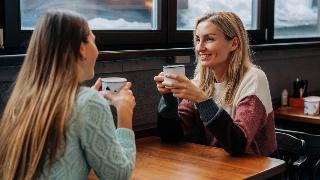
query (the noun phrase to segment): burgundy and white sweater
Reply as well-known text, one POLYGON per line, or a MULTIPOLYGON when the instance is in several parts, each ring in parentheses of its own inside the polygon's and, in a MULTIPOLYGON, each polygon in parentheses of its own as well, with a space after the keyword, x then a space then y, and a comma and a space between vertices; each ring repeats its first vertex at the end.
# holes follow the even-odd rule
MULTIPOLYGON (((178 100, 170 94, 163 95, 159 103, 158 116, 158 127, 159 133, 163 141, 172 142, 176 142, 182 140, 224 148, 228 152, 233 155, 240 155, 244 153, 253 154, 257 154, 267 156, 276 156, 276 146, 275 130, 272 105, 268 82, 265 73, 258 68, 252 67, 245 75, 238 88, 232 105, 224 108, 218 106, 213 99, 219 99, 214 97, 194 105, 193 103, 184 99, 178 105, 178 100)), ((215 96, 219 97, 224 90, 221 84, 216 84, 216 92, 215 96)))

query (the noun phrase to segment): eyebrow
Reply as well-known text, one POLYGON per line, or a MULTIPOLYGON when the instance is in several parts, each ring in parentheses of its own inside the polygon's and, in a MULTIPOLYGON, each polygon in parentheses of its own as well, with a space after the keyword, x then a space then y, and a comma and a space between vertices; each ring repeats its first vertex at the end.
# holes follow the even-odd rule
MULTIPOLYGON (((214 33, 211 33, 203 35, 204 36, 216 36, 218 35, 214 33)), ((200 36, 196 34, 197 38, 198 37, 200 36)))

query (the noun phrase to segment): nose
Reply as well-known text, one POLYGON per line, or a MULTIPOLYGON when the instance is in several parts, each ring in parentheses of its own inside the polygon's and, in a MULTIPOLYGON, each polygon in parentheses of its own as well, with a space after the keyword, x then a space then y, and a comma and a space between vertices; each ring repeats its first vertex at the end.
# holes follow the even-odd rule
POLYGON ((196 49, 196 50, 200 52, 205 50, 205 44, 201 41, 197 44, 196 49))

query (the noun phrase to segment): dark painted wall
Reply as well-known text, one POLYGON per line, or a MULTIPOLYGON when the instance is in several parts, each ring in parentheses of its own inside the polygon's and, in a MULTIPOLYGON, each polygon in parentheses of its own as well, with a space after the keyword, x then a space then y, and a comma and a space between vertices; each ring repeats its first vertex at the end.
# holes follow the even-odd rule
POLYGON ((4 26, 4 0, 0 0, 0 28, 3 28, 4 26))
MULTIPOLYGON (((95 69, 96 71, 96 76, 94 80, 85 84, 91 85, 97 77, 117 76, 126 77, 129 81, 133 82, 133 90, 137 103, 134 116, 134 126, 135 130, 150 128, 155 127, 157 106, 160 96, 156 90, 153 80, 153 76, 159 73, 165 63, 167 58, 161 57, 150 57, 146 58, 132 59, 126 60, 97 62, 95 69)), ((269 82, 272 98, 277 101, 280 97, 281 92, 285 88, 289 90, 289 96, 292 92, 292 82, 298 77, 301 79, 307 79, 309 82, 309 92, 318 91, 320 90, 320 48, 302 48, 304 49, 272 50, 260 50, 256 52, 254 56, 255 60, 254 63, 258 65, 266 72, 269 82)), ((8 94, 8 90, 19 69, 19 66, 0 66, 0 111, 2 111, 8 94)), ((191 78, 194 68, 193 61, 187 64, 187 75, 191 78)))

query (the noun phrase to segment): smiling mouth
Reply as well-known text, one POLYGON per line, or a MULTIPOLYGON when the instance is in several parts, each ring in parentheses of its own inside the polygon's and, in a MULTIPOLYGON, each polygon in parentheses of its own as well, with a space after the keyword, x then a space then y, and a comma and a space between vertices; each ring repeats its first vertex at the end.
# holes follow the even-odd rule
POLYGON ((210 55, 206 54, 200 54, 199 56, 201 60, 203 60, 207 59, 210 55))

